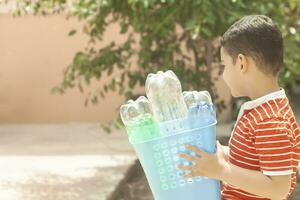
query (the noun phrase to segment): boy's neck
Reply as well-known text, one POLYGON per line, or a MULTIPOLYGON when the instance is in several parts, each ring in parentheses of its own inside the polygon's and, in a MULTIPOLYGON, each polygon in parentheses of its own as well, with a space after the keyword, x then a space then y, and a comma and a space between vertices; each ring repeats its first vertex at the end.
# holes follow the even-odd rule
POLYGON ((277 78, 271 78, 269 79, 267 78, 260 81, 256 81, 253 88, 249 90, 250 91, 249 97, 253 100, 268 94, 274 92, 279 91, 280 89, 280 87, 277 82, 277 78), (254 88, 256 89, 253 89, 254 88))

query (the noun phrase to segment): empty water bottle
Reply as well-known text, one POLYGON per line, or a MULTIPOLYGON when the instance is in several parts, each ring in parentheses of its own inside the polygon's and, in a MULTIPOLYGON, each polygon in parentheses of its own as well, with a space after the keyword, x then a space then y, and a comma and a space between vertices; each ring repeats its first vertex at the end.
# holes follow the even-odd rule
POLYGON ((188 108, 193 104, 210 103, 212 103, 211 97, 208 91, 184 91, 183 94, 185 102, 188 108))
POLYGON ((183 94, 186 105, 187 103, 188 111, 188 120, 190 128, 196 128, 206 126, 211 124, 215 122, 216 120, 216 115, 214 107, 212 103, 211 98, 209 92, 205 91, 184 91, 183 94))
POLYGON ((120 111, 121 118, 123 122, 126 127, 130 142, 136 142, 134 143, 142 142, 155 138, 159 137, 159 131, 158 126, 153 117, 149 100, 145 97, 144 96, 140 96, 136 101, 130 100, 125 104, 121 106, 120 111))
POLYGON ((156 74, 151 73, 147 76, 146 85, 146 93, 152 106, 154 116, 159 122, 163 122, 177 119, 181 118, 186 117, 187 113, 187 108, 183 98, 181 84, 179 80, 173 71, 169 70, 165 72, 160 71, 156 74))

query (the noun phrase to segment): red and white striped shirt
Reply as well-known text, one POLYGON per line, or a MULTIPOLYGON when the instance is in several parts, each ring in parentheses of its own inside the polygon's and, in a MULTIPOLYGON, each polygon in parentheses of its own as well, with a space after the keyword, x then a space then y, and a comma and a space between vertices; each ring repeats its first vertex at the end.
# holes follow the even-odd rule
MULTIPOLYGON (((240 112, 229 142, 229 162, 240 167, 251 170, 260 171, 264 174, 269 176, 284 175, 291 175, 291 186, 289 196, 295 188, 296 182, 296 174, 300 159, 300 130, 288 100, 283 89, 279 90, 281 91, 274 92, 252 101, 247 102, 242 105, 240 112)), ((268 198, 260 197, 249 193, 229 184, 223 182, 222 196, 222 200, 269 200, 268 198)))

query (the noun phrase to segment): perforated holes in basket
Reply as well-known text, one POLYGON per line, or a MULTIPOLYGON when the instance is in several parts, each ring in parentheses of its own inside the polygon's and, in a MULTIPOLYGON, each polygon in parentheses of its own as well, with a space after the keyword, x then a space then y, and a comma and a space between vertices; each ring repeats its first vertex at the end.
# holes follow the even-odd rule
POLYGON ((159 151, 160 147, 160 145, 158 144, 154 144, 152 148, 154 151, 159 151))
POLYGON ((171 164, 167 166, 167 170, 168 172, 172 172, 174 168, 171 164))
POLYGON ((177 131, 178 129, 176 124, 173 124, 172 127, 172 131, 177 131))
POLYGON ((179 181, 179 186, 181 186, 181 187, 185 185, 186 183, 186 181, 182 179, 180 180, 179 181))
POLYGON ((164 190, 168 190, 169 188, 168 184, 164 183, 163 185, 162 183, 162 189, 164 190))
POLYGON ((171 157, 165 157, 165 162, 168 166, 169 165, 173 162, 172 161, 171 157))
POLYGON ((163 152, 163 156, 166 157, 168 157, 170 154, 169 150, 165 149, 163 152))
POLYGON ((171 150, 172 154, 176 154, 178 151, 177 147, 175 146, 176 147, 172 147, 171 150))
POLYGON ((202 139, 202 135, 201 134, 197 134, 195 139, 197 140, 197 141, 202 139))
POLYGON ((175 180, 176 176, 176 175, 172 173, 173 174, 169 174, 169 179, 171 180, 175 180))
POLYGON ((196 146, 200 148, 202 146, 202 142, 200 140, 196 142, 196 146))
POLYGON ((174 131, 174 127, 173 129, 174 125, 170 123, 166 123, 164 126, 165 131, 164 131, 166 135, 169 135, 173 133, 174 131))
POLYGON ((155 161, 157 166, 160 167, 163 165, 163 161, 160 159, 158 159, 155 161))
POLYGON ((154 159, 157 160, 161 158, 161 154, 157 152, 158 153, 154 153, 154 159))
POLYGON ((162 150, 163 149, 166 149, 168 145, 167 146, 167 142, 163 142, 161 145, 162 150))
POLYGON ((182 175, 185 173, 182 171, 177 171, 177 178, 182 178, 182 175))
POLYGON ((159 168, 159 174, 161 175, 165 173, 165 169, 163 168, 159 168))
POLYGON ((176 181, 172 181, 171 184, 170 184, 172 189, 178 188, 177 187, 176 181))
POLYGON ((191 184, 194 182, 193 178, 188 178, 187 181, 190 185, 191 184))
POLYGON ((163 175, 161 176, 160 177, 160 181, 162 182, 166 182, 167 181, 167 177, 163 175))

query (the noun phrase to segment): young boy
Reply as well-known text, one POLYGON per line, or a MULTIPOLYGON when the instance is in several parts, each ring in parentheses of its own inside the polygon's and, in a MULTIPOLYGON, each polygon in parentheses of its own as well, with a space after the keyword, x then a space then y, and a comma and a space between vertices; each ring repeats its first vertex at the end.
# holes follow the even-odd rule
POLYGON ((250 97, 252 100, 243 104, 229 142, 229 148, 222 146, 217 141, 217 153, 209 154, 191 145, 186 145, 187 149, 194 152, 200 156, 193 156, 182 153, 179 156, 194 163, 190 166, 177 166, 182 170, 187 170, 191 172, 185 177, 204 176, 220 180, 223 184, 222 199, 227 200, 278 200, 287 199, 294 189, 296 184, 296 175, 300 157, 300 130, 284 90, 278 86, 278 74, 283 64, 283 39, 279 30, 269 17, 259 15, 253 15, 244 17, 235 23, 226 31, 221 40, 221 60, 224 67, 223 77, 231 92, 233 97, 250 97))

